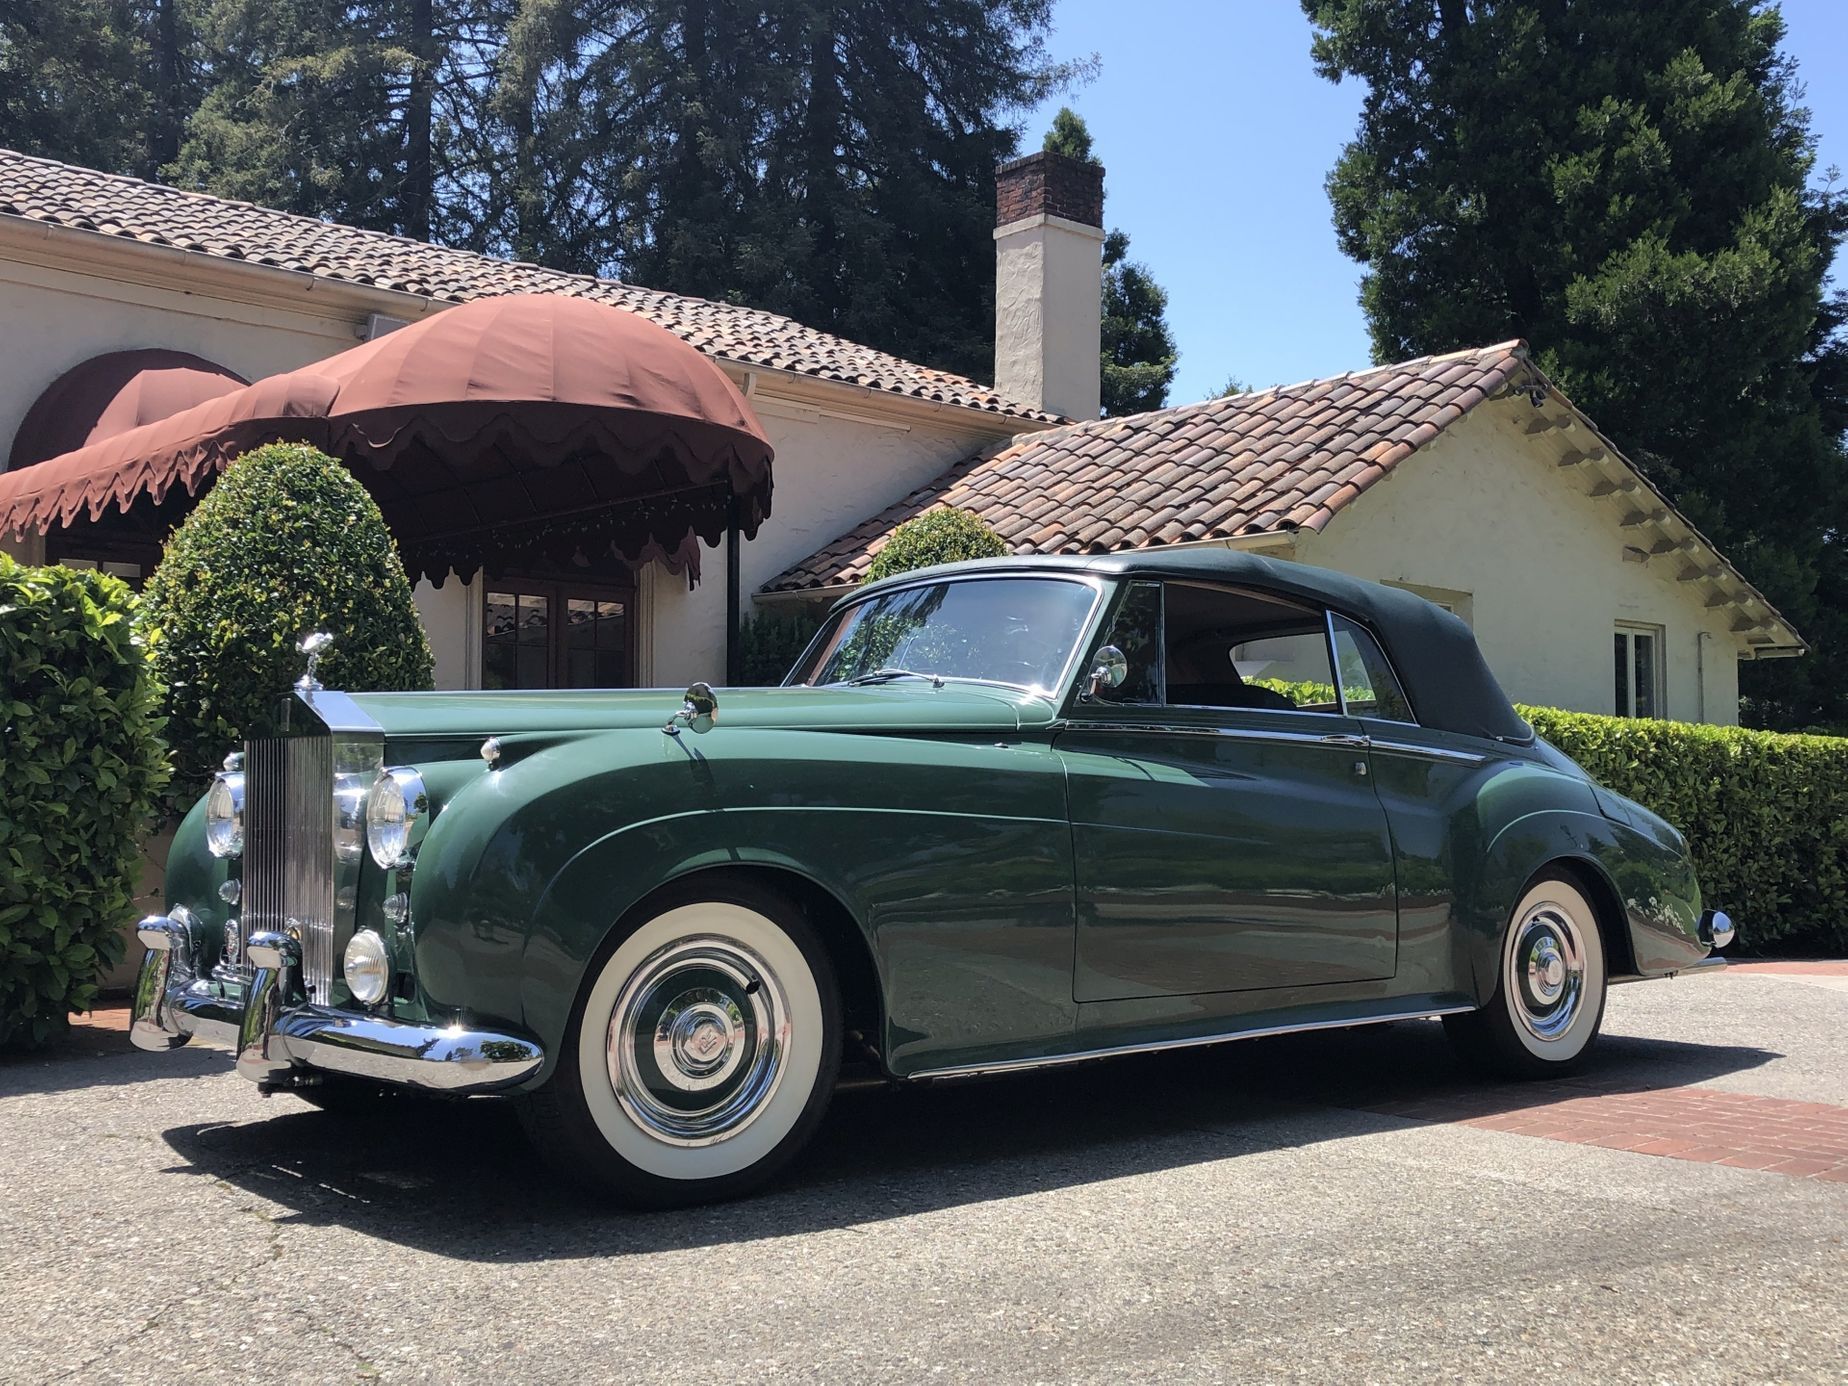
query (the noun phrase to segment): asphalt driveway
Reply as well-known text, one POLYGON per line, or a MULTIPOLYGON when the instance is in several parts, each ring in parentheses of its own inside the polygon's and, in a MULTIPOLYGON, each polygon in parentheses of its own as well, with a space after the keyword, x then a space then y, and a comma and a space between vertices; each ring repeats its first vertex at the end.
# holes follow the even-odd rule
POLYGON ((1431 1380, 1848 1381, 1848 969, 1756 970, 1614 991, 1599 1059, 1573 1084, 1502 1087, 1464 1077, 1432 1022, 1271 1041, 963 1087, 840 1095, 816 1152, 775 1192, 737 1205, 647 1217, 607 1211, 546 1179, 502 1103, 389 1103, 357 1125, 257 1093, 210 1050, 143 1056, 106 1031, 81 1031, 62 1055, 0 1063, 0 1380, 575 1381, 1426 1381, 1431 1380))

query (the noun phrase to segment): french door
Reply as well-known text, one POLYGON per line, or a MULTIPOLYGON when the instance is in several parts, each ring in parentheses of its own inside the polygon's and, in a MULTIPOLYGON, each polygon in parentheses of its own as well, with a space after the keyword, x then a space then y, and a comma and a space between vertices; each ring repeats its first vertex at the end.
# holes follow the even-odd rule
POLYGON ((635 593, 632 587, 504 578, 485 581, 482 684, 483 689, 576 689, 633 687, 635 680, 635 593))

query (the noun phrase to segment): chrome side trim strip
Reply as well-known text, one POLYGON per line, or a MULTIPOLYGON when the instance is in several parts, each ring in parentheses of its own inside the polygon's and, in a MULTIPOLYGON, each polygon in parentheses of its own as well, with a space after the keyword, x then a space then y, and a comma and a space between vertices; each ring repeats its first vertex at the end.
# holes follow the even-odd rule
POLYGON ((1208 737, 1259 742, 1314 745, 1351 749, 1366 749, 1370 743, 1368 737, 1346 733, 1319 733, 1247 728, 1221 728, 1175 724, 1094 721, 1087 719, 1067 719, 1052 724, 1051 729, 1056 732, 1078 731, 1139 732, 1208 737))
POLYGON ((1462 1005, 1357 1017, 1274 1026, 1172 1040, 1116 1046, 1031 1059, 1005 1060, 925 1070, 907 1076, 907 1081, 934 1081, 1021 1072, 1112 1058, 1208 1046, 1240 1040, 1426 1018, 1470 1012, 1478 1007, 1462 1005))
POLYGON ((1477 766, 1487 763, 1489 757, 1481 754, 1388 739, 1375 736, 1370 738, 1370 745, 1373 750, 1395 754, 1459 764, 1477 766))

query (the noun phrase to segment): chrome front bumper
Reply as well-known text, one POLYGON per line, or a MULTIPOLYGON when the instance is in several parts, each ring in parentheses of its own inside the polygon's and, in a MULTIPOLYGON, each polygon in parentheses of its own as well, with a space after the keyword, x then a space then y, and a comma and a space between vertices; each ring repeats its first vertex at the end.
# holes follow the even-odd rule
POLYGON ((299 967, 299 945, 281 935, 259 934, 249 939, 248 956, 275 965, 258 967, 247 986, 195 975, 192 960, 198 956, 192 919, 179 909, 143 920, 137 932, 147 950, 138 979, 130 1035, 137 1047, 160 1053, 185 1044, 195 1036, 232 1049, 239 1074, 270 1087, 288 1087, 328 1071, 399 1086, 459 1095, 503 1090, 533 1076, 543 1064, 543 1050, 530 1039, 493 1032, 405 1023, 380 1016, 308 1004, 285 1005, 284 997, 300 994, 293 971, 299 967))

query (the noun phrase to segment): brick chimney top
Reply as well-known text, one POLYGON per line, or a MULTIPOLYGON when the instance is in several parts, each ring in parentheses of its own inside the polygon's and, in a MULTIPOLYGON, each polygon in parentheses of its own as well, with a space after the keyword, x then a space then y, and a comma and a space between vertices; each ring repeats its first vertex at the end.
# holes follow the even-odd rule
POLYGON ((1102 228, 1103 185, 1104 171, 1102 165, 1043 150, 1002 164, 997 167, 997 227, 1001 227, 1045 214, 1092 227, 1102 228))

